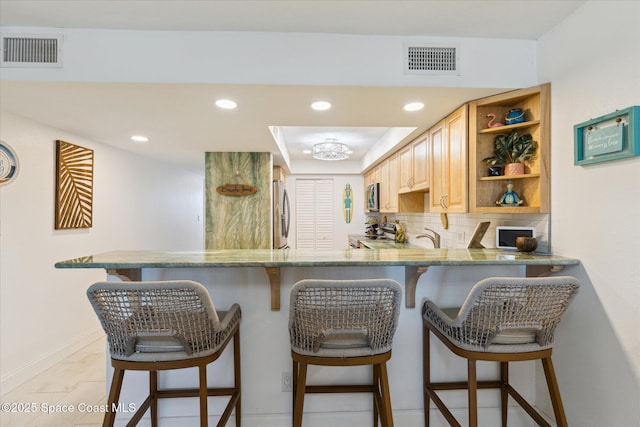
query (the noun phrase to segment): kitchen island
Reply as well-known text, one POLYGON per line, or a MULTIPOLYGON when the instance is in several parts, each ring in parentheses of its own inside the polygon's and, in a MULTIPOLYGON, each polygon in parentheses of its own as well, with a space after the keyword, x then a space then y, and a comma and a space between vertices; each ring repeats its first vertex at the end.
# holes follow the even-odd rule
MULTIPOLYGON (((347 249, 330 251, 290 250, 127 251, 114 251, 58 262, 55 266, 60 269, 96 268, 106 270, 108 280, 167 280, 190 279, 202 283, 211 293, 216 308, 224 309, 237 302, 242 307, 241 344, 243 425, 249 427, 273 427, 291 424, 291 394, 284 379, 292 373, 288 328, 288 297, 280 299, 280 291, 287 296, 292 285, 303 278, 346 279, 390 278, 404 284, 406 303, 401 309, 399 324, 393 343, 393 355, 389 363, 391 396, 395 425, 410 427, 423 425, 421 383, 422 349, 421 345, 422 319, 415 300, 428 298, 443 306, 460 305, 476 281, 493 276, 545 275, 574 267, 581 263, 577 259, 545 254, 524 254, 491 249, 347 249)), ((355 394, 335 396, 309 395, 305 422, 310 426, 371 425, 371 402, 370 395, 355 394)), ((198 426, 197 402, 192 399, 170 399, 161 403, 160 418, 166 425, 198 426)), ((310 382, 327 381, 367 381, 370 370, 354 368, 347 371, 318 368, 309 371, 310 382)), ((130 372, 124 381, 120 402, 139 404, 147 393, 148 379, 144 373, 130 372)), ((535 394, 535 364, 524 362, 509 375, 529 399, 535 394)), ((160 381, 167 386, 192 386, 197 383, 197 373, 188 371, 160 372, 160 381)), ((219 384, 232 383, 231 359, 224 357, 210 367, 210 376, 219 384)), ((487 425, 500 425, 499 399, 492 398, 485 402, 480 412, 487 425)), ((439 375, 454 376, 466 371, 466 365, 435 357, 434 365, 439 375)), ((528 421, 519 420, 518 409, 510 408, 510 425, 524 427, 528 421)), ((215 398, 210 400, 211 424, 222 410, 215 398)), ((495 375, 495 367, 484 364, 478 367, 478 376, 495 375)), ((461 392, 459 406, 464 409, 466 396, 461 392)), ((107 378, 111 378, 112 368, 106 359, 107 378)), ((90 284, 81 284, 78 291, 83 292, 90 284)))
POLYGON ((562 270, 564 266, 578 264, 580 260, 547 254, 524 253, 491 249, 422 249, 414 248, 359 250, 355 249, 335 250, 242 250, 164 251, 115 251, 73 259, 56 263, 55 268, 105 268, 109 273, 127 280, 142 280, 142 269, 151 268, 208 268, 231 267, 264 267, 269 278, 271 293, 271 310, 280 310, 280 267, 338 267, 405 266, 405 303, 408 308, 415 308, 415 291, 419 277, 431 266, 521 265, 526 267, 526 276, 538 276, 562 270))

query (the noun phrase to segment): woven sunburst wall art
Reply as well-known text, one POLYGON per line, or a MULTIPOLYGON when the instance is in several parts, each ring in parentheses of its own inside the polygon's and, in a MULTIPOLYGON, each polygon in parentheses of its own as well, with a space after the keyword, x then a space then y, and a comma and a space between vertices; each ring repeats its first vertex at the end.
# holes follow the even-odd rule
POLYGON ((55 229, 91 228, 92 224, 93 180, 94 154, 93 150, 78 146, 61 140, 56 140, 56 192, 55 215, 55 229))

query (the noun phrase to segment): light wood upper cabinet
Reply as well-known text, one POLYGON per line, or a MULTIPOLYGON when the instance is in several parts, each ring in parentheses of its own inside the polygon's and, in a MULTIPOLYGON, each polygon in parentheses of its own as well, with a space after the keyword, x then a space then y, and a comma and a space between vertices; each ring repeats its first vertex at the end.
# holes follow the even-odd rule
POLYGON ((283 167, 279 166, 275 166, 272 168, 273 174, 273 180, 286 181, 286 173, 283 167))
POLYGON ((469 168, 470 172, 469 187, 469 195, 470 211, 478 213, 550 213, 550 199, 549 195, 550 173, 550 83, 513 91, 474 101, 469 104, 469 168), (483 162, 484 158, 491 156, 495 137, 500 134, 508 134, 516 128, 521 133, 530 133, 538 145, 537 155, 525 164, 525 171, 524 175, 500 176, 488 176, 488 166, 483 162), (488 128, 487 114, 494 114, 502 123, 507 112, 514 108, 521 108, 525 115, 525 122, 500 127, 488 128), (508 183, 513 183, 513 189, 524 202, 522 205, 513 207, 495 205, 507 188, 508 183))
POLYGON ((376 183, 380 183, 380 212, 385 213, 408 212, 424 212, 424 193, 414 192, 403 194, 399 193, 400 165, 400 152, 396 152, 378 164, 365 175, 365 195, 368 184, 376 183))
POLYGON ((429 175, 428 146, 429 132, 426 132, 399 151, 400 164, 399 193, 405 193, 415 191, 428 191, 429 187, 429 175))
POLYGON ((409 144, 401 149, 398 154, 399 162, 399 193, 411 192, 411 188, 410 185, 412 177, 412 153, 411 144, 409 144))
POLYGON ((429 146, 430 160, 430 191, 429 200, 431 212, 463 213, 468 211, 468 167, 467 152, 468 148, 467 139, 468 105, 463 105, 429 130, 429 146))
POLYGON ((380 166, 380 164, 378 164, 366 174, 365 175, 364 183, 365 187, 371 184, 379 182, 380 166))
POLYGON ((394 154, 380 164, 380 212, 398 212, 398 181, 399 177, 398 162, 398 154, 394 154))
POLYGON ((430 136, 426 133, 411 144, 413 156, 413 191, 428 190, 429 186, 428 138, 430 136))
POLYGON ((365 175, 365 186, 377 182, 381 183, 381 212, 424 212, 424 192, 428 191, 429 212, 452 213, 550 213, 549 189, 550 185, 550 84, 530 87, 473 101, 457 109, 426 132, 377 165, 365 175), (538 143, 538 154, 525 164, 525 174, 512 176, 488 176, 488 166, 481 160, 492 155, 494 138, 500 134, 507 134, 515 129, 530 133, 538 143), (507 112, 514 108, 522 108, 525 114, 525 122, 488 129, 488 114, 495 114, 497 121, 503 122, 507 112), (506 190, 509 183, 524 202, 521 206, 500 206, 495 203, 506 190))

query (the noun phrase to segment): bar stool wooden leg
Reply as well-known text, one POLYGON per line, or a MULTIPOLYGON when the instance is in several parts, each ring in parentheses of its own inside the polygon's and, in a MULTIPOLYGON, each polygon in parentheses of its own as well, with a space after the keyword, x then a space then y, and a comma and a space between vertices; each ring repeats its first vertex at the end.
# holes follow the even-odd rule
POLYGON ((240 330, 239 327, 237 331, 234 335, 234 387, 238 392, 238 396, 237 401, 235 405, 235 421, 236 427, 241 427, 241 400, 242 396, 241 391, 241 370, 240 347, 240 330))
POLYGON ((295 396, 293 412, 293 427, 302 427, 302 421, 304 401, 306 383, 307 365, 306 363, 299 363, 295 396))
POLYGON ((294 414, 295 408, 295 400, 297 387, 298 377, 299 364, 294 360, 292 360, 292 414, 294 414))
POLYGON ((508 362, 500 362, 501 372, 501 377, 500 381, 501 385, 501 399, 502 427, 507 427, 507 419, 508 399, 508 395, 507 386, 509 382, 509 375, 508 362))
POLYGON ((372 382, 374 390, 372 398, 373 398, 373 427, 378 427, 379 421, 381 414, 379 414, 379 396, 381 396, 380 389, 381 391, 381 386, 379 369, 376 368, 376 365, 372 365, 373 377, 373 382, 372 382))
POLYGON ((424 419, 425 427, 429 427, 430 423, 430 398, 427 392, 427 387, 430 382, 430 334, 429 330, 425 327, 423 327, 423 391, 422 389, 424 404, 423 403, 424 411, 424 419))
POLYGON ((152 427, 157 427, 158 423, 157 415, 158 401, 157 393, 158 387, 158 371, 149 371, 150 383, 150 392, 149 394, 151 399, 150 406, 151 419, 152 427))
POLYGON ((208 419, 207 396, 207 381, 206 364, 199 366, 199 391, 200 413, 200 427, 208 427, 208 419))
POLYGON ((114 371, 111 384, 108 402, 108 405, 103 422, 103 427, 113 427, 115 420, 116 414, 115 409, 117 406, 122 385, 125 370, 120 368, 114 367, 114 371))
POLYGON ((383 427, 393 427, 392 407, 391 406, 389 384, 388 379, 388 375, 385 361, 379 365, 380 372, 381 390, 382 400, 382 407, 380 411, 383 417, 383 427))
POLYGON ((477 388, 476 365, 476 361, 472 359, 468 359, 468 394, 469 416, 469 427, 477 427, 478 423, 477 412, 477 388))
POLYGON ((541 359, 543 366, 547 383, 556 421, 558 427, 567 427, 568 425, 565 414, 557 381, 551 357, 551 356, 541 359))

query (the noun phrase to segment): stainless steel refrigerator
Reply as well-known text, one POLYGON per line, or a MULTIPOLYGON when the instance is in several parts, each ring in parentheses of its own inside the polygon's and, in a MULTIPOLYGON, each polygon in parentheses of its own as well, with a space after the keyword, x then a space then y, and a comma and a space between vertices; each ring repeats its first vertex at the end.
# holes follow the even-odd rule
POLYGON ((289 248, 287 241, 289 233, 291 216, 290 211, 290 205, 288 196, 285 185, 285 182, 277 180, 273 180, 273 207, 272 211, 273 229, 273 249, 284 249, 289 248))

